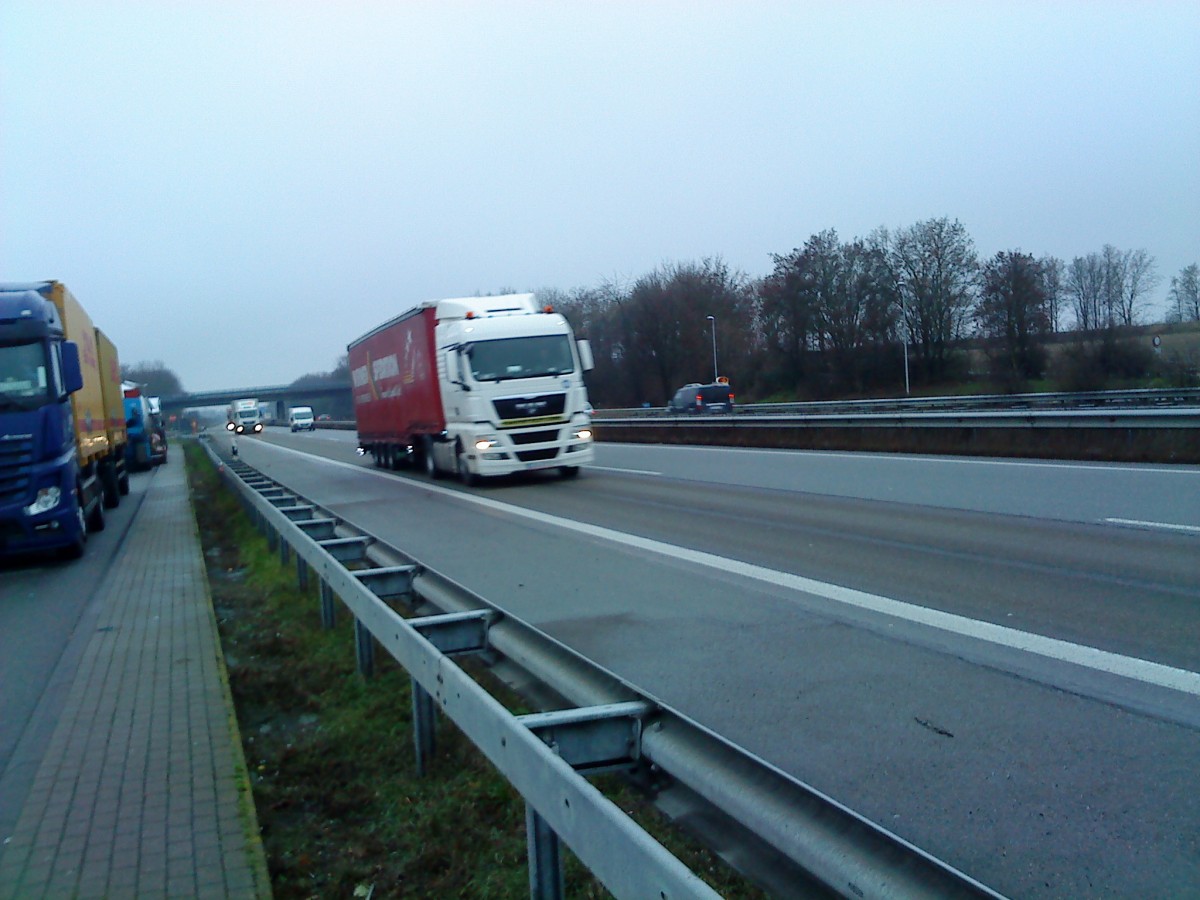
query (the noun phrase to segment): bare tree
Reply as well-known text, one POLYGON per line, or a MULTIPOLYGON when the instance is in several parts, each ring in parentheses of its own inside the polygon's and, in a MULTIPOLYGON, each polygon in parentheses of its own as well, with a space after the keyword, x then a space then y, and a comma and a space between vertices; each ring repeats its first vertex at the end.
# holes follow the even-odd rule
POLYGON ((1066 300, 1065 275, 1066 266, 1062 260, 1053 256, 1044 256, 1037 261, 1041 273, 1042 289, 1045 296, 1044 312, 1050 333, 1057 333, 1062 330, 1061 313, 1066 300))
POLYGON ((1081 330, 1110 329, 1120 325, 1136 325, 1147 295, 1160 280, 1156 272, 1156 261, 1145 250, 1122 251, 1112 245, 1105 245, 1101 253, 1092 253, 1085 257, 1076 257, 1067 271, 1066 289, 1075 307, 1077 328, 1081 330))
POLYGON ((755 319, 753 297, 744 274, 731 272, 720 258, 709 258, 697 263, 666 265, 638 279, 619 307, 624 361, 638 374, 643 395, 666 400, 681 383, 704 380, 710 370, 714 337, 708 317, 712 316, 716 326, 715 340, 721 351, 721 371, 735 382, 750 373, 749 356, 755 319))
POLYGON ((1014 251, 999 253, 984 266, 980 298, 975 308, 975 318, 983 335, 997 340, 998 351, 992 355, 997 365, 997 373, 1008 379, 1018 380, 1039 377, 1044 367, 1044 356, 1036 339, 1050 330, 1046 311, 1045 277, 1040 265, 1031 255, 1014 251))
POLYGON ((178 376, 159 359, 121 366, 121 376, 123 380, 142 385, 146 394, 150 396, 173 396, 185 393, 178 376))
POLYGON ((808 356, 817 326, 816 294, 813 289, 817 261, 807 246, 785 255, 773 255, 774 271, 758 284, 760 328, 768 354, 779 357, 782 386, 797 392, 808 373, 808 356))
POLYGON ((1176 321, 1200 321, 1200 266, 1194 263, 1182 268, 1177 276, 1172 277, 1169 296, 1175 308, 1168 315, 1176 321))
POLYGON ((962 336, 966 319, 974 301, 978 264, 973 242, 962 224, 942 217, 921 222, 897 232, 891 246, 892 269, 906 285, 907 302, 904 311, 909 333, 915 338, 918 353, 928 378, 936 380, 946 374, 949 344, 962 336))
POLYGON ((1099 254, 1093 253, 1085 257, 1075 257, 1066 270, 1066 293, 1070 297, 1075 315, 1077 329, 1083 331, 1095 330, 1104 326, 1107 322, 1106 311, 1105 266, 1102 258, 1099 254))
POLYGON ((1146 295, 1158 285, 1161 279, 1157 272, 1157 264, 1155 258, 1149 255, 1145 249, 1124 252, 1123 277, 1117 312, 1117 321, 1124 325, 1133 325, 1137 323, 1145 302, 1146 295))

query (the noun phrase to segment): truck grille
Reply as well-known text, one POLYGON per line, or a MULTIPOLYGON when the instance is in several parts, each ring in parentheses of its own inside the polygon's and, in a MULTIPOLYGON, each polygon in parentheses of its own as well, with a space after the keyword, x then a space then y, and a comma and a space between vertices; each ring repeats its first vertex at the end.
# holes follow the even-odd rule
POLYGON ((559 433, 558 427, 550 429, 541 429, 532 431, 518 432, 512 432, 507 435, 515 445, 522 445, 558 441, 559 433))
POLYGON ((502 425, 511 425, 523 421, 547 419, 561 420, 565 409, 565 392, 539 395, 497 398, 493 402, 502 425))
POLYGON ((33 443, 31 437, 0 441, 0 503, 8 503, 26 496, 29 486, 32 467, 32 455, 33 443))
POLYGON ((520 461, 525 462, 543 461, 555 458, 558 452, 558 447, 545 448, 522 451, 517 451, 516 456, 520 461))

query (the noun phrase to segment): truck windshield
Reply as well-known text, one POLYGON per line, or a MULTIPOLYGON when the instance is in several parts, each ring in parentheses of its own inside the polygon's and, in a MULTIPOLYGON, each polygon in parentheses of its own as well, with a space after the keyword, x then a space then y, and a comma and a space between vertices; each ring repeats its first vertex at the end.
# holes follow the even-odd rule
POLYGON ((49 378, 44 344, 36 342, 13 345, 0 346, 0 409, 32 409, 42 405, 50 400, 49 378))
POLYGON ((474 379, 481 381, 495 381, 543 376, 553 376, 574 372, 575 366, 569 340, 566 335, 525 337, 475 342, 466 349, 474 379))

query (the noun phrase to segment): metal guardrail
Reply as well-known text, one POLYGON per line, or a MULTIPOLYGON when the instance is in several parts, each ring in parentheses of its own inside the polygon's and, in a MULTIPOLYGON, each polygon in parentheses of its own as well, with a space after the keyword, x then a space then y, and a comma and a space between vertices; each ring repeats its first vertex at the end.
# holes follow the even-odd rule
MULTIPOLYGON (((735 407, 734 416, 797 416, 842 414, 909 413, 952 410, 963 412, 978 412, 997 409, 1009 411, 1040 409, 1067 410, 1071 409, 1154 408, 1186 406, 1200 407, 1200 388, 1174 388, 1170 389, 1140 389, 1120 391, 968 395, 851 400, 746 404, 735 407)), ((606 421, 611 419, 662 418, 666 412, 663 407, 596 410, 592 417, 598 421, 606 421)))
POLYGON ((722 840, 750 850, 738 866, 782 896, 802 894, 816 885, 851 898, 940 897, 1000 897, 997 893, 670 708, 538 630, 403 553, 348 525, 239 461, 224 462, 205 441, 210 453, 285 563, 295 554, 298 580, 305 586, 311 570, 320 580, 322 621, 331 627, 336 617, 335 596, 354 615, 358 669, 369 676, 376 642, 404 666, 412 678, 416 761, 421 772, 434 747, 434 711, 439 708, 470 738, 526 800, 531 897, 556 898, 563 895, 560 840, 619 898, 710 898, 718 895, 586 781, 586 774, 619 770, 656 783, 656 788, 706 812, 700 819, 719 819, 722 840), (497 671, 516 670, 575 707, 524 716, 513 716, 471 679, 451 657, 480 653, 497 671), (405 619, 391 606, 402 602, 419 616, 405 619), (755 870, 754 855, 771 860, 755 870))
POLYGON ((1112 429, 1136 428, 1173 429, 1200 428, 1200 406, 1153 409, 1073 410, 941 411, 877 412, 851 412, 811 414, 759 414, 742 416, 735 414, 642 416, 627 418, 605 417, 595 419, 597 425, 624 426, 640 428, 682 425, 705 428, 852 427, 884 428, 893 427, 916 428, 1063 428, 1072 429, 1089 428, 1112 429))

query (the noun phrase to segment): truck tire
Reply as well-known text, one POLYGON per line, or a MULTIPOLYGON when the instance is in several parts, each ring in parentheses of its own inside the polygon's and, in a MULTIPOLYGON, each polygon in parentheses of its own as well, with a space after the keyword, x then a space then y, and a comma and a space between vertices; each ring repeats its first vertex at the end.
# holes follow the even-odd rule
POLYGON ((578 477, 580 473, 580 466, 560 466, 558 472, 563 479, 573 479, 578 477))
POLYGON ((104 505, 101 498, 97 498, 87 516, 87 530, 94 532, 99 532, 104 530, 106 524, 105 520, 104 505))
POLYGON ((100 467, 99 475, 102 488, 102 506, 109 509, 115 508, 119 505, 121 496, 119 488, 118 478, 113 464, 107 463, 100 467))
POLYGON ((466 487, 473 487, 478 485, 480 481, 479 476, 470 469, 469 464, 461 444, 456 444, 457 475, 459 479, 466 487))
POLYGON ((127 467, 123 467, 118 478, 118 490, 121 496, 129 495, 130 490, 130 485, 128 469, 127 467))
POLYGON ((76 515, 77 533, 73 541, 62 550, 63 556, 67 559, 80 559, 84 554, 88 538, 87 524, 82 507, 76 504, 76 515))
POLYGON ((422 454, 424 471, 432 480, 440 480, 442 477, 442 472, 438 467, 433 452, 433 441, 430 437, 425 437, 422 444, 423 450, 422 454))

